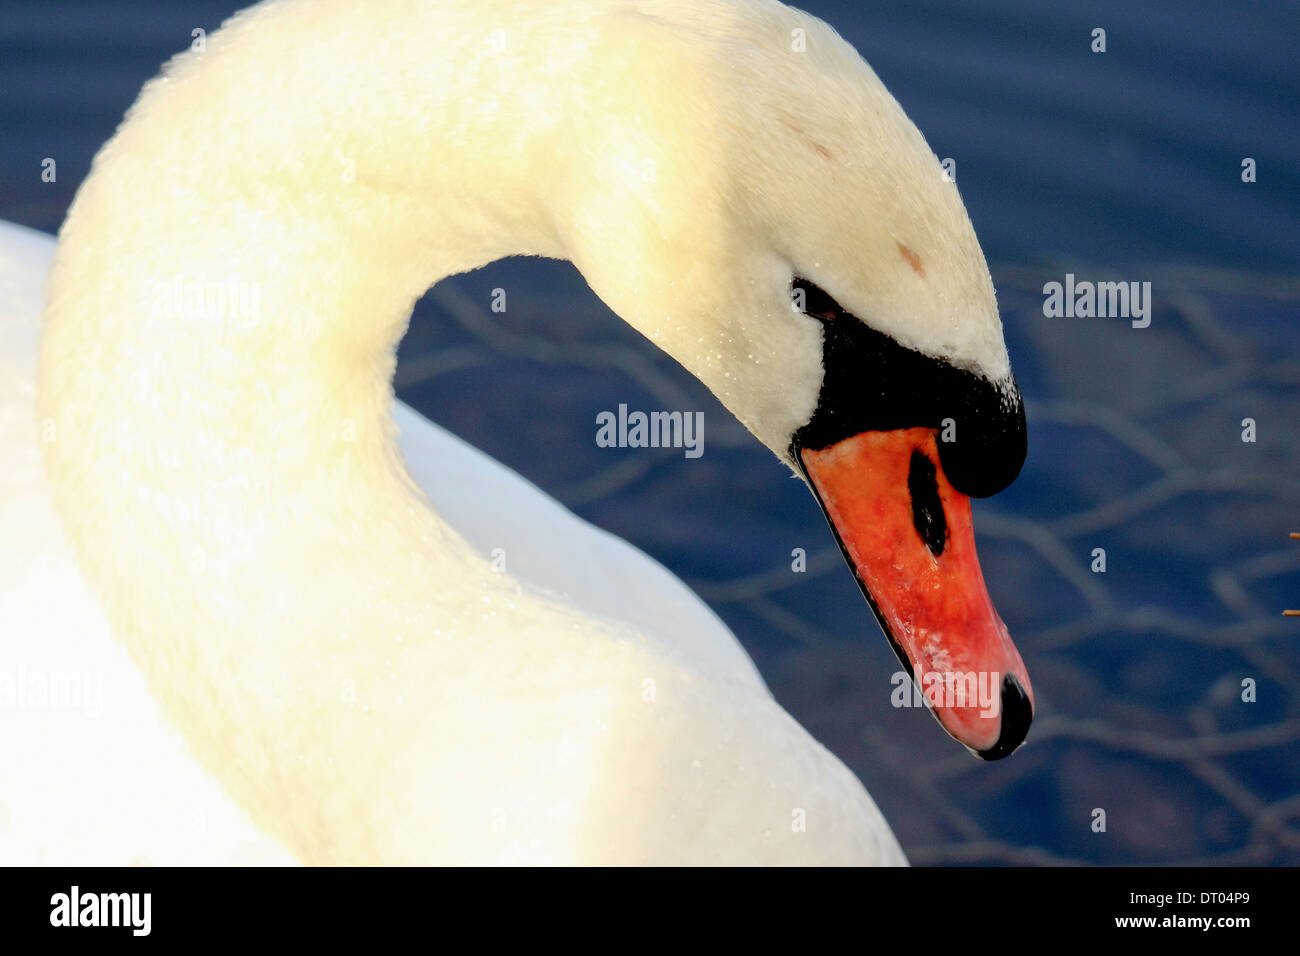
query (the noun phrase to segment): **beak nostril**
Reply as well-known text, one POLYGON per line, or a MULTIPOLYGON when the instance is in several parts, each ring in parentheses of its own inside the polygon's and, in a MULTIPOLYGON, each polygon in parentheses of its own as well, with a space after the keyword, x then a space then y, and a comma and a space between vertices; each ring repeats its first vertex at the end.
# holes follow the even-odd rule
POLYGON ((980 757, 986 760, 996 760, 1004 758, 1016 750, 1026 738, 1033 716, 1033 706, 1018 679, 1015 675, 1008 673, 1003 676, 1001 698, 1001 726, 999 738, 992 748, 977 752, 980 757))
POLYGON ((918 450, 911 455, 908 480, 908 489, 912 507, 913 523, 919 536, 936 558, 943 554, 948 532, 944 511, 936 480, 936 467, 929 457, 918 450))

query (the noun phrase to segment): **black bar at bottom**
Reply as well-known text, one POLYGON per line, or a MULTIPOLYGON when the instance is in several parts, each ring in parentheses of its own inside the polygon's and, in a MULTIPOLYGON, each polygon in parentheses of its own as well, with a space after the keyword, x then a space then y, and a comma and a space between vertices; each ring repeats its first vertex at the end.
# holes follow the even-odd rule
POLYGON ((241 870, 0 869, 0 944, 11 953, 15 942, 46 944, 69 939, 94 945, 109 939, 142 945, 148 939, 209 944, 251 942, 373 944, 390 936, 424 940, 430 949, 447 944, 450 930, 471 945, 497 941, 511 930, 539 944, 570 934, 618 932, 668 943, 680 929, 690 939, 780 935, 788 941, 826 942, 826 929, 849 930, 863 942, 875 937, 955 945, 981 938, 991 944, 1109 939, 1147 943, 1198 936, 1228 946, 1263 930, 1271 939, 1288 932, 1297 917, 1294 871, 1283 869, 1062 869, 919 868, 907 870, 624 870, 602 873, 576 869, 556 872, 424 869, 241 870))

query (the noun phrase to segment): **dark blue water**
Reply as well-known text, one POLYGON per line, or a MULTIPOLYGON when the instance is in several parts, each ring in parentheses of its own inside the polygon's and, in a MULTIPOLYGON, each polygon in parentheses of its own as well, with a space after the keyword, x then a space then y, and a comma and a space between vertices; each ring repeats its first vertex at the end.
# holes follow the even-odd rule
MULTIPOLYGON (((991 592, 1033 673, 1040 711, 1029 745, 992 766, 973 761, 924 714, 889 706, 893 660, 808 494, 692 379, 607 312, 567 264, 510 259, 438 287, 420 303, 399 359, 401 397, 535 481, 583 516, 637 544, 676 571, 719 611, 752 653, 780 701, 863 777, 916 862, 1300 862, 1300 622, 1279 613, 1300 603, 1300 505, 1300 241, 1300 122, 1295 63, 1300 7, 1294 3, 898 0, 872 3, 805 3, 859 47, 942 156, 956 159, 958 181, 995 273, 1012 357, 1030 408, 1030 458, 1015 486, 975 509, 981 556, 991 592), (1041 286, 1066 274, 1153 282, 1153 325, 1139 331, 1118 320, 1044 318, 1041 286), (595 414, 618 407, 704 410, 707 453, 596 448, 595 414), (510 290, 510 312, 497 316, 483 309, 494 287, 510 290), (1092 28, 1107 29, 1107 53, 1090 52, 1092 28), (791 549, 807 549, 808 571, 791 572, 791 549), (1241 182, 1242 158, 1256 160, 1258 181, 1241 182), (1258 441, 1241 442, 1242 419, 1257 421, 1258 441), (1106 573, 1090 571, 1094 548, 1106 550, 1106 573), (1242 681, 1254 682, 1255 701, 1242 701, 1242 681), (1093 831, 1097 809, 1106 811, 1106 832, 1093 831)), ((147 77, 200 26, 210 30, 240 4, 136 2, 0 4, 0 217, 55 231, 91 159, 147 77), (40 182, 40 161, 57 157, 58 183, 40 182)))

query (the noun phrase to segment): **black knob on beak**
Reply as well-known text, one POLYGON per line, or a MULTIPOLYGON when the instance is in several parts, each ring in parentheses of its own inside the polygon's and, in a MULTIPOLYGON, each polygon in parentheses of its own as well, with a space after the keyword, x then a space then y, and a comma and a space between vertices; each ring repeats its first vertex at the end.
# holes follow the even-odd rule
POLYGON ((1014 752, 1026 738, 1033 718, 1033 706, 1017 678, 1009 673, 1003 676, 1001 696, 1001 727, 999 739, 994 746, 986 750, 978 752, 978 756, 986 760, 998 760, 1014 752))

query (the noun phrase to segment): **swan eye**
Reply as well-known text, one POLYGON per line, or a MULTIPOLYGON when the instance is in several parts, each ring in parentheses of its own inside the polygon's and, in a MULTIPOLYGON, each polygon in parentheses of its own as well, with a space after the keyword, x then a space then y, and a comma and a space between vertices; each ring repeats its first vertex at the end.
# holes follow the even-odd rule
POLYGON ((800 276, 795 276, 792 281, 791 292, 793 301, 802 306, 800 311, 821 319, 832 319, 845 311, 830 295, 809 280, 800 276))

